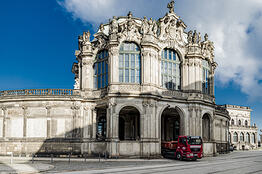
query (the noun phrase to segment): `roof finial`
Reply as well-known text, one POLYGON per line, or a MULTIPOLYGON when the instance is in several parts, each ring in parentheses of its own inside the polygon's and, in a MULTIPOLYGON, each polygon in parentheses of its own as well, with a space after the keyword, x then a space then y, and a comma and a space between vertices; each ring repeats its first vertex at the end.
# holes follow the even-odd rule
POLYGON ((127 14, 128 18, 131 18, 133 15, 131 11, 129 11, 128 16, 127 14))
POLYGON ((169 3, 168 2, 167 8, 169 8, 169 13, 174 13, 174 4, 175 4, 174 0, 170 0, 172 1, 169 3))

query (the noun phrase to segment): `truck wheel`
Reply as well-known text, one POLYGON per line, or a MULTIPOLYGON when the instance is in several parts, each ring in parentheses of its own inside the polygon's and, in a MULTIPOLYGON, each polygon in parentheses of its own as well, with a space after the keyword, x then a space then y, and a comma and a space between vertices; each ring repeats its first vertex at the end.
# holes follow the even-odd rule
POLYGON ((182 161, 182 157, 180 152, 176 153, 176 159, 180 160, 181 161, 182 161))

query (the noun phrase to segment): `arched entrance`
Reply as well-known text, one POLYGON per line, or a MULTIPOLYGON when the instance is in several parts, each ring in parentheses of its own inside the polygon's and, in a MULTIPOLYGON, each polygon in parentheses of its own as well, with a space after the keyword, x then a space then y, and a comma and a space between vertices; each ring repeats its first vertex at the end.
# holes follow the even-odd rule
POLYGON ((180 129, 181 125, 181 119, 179 114, 177 110, 173 108, 166 108, 163 112, 161 116, 161 141, 177 141, 178 137, 181 133, 180 129))
POLYGON ((127 106, 122 109, 121 110, 119 114, 119 139, 120 141, 127 140, 139 140, 140 138, 140 114, 138 110, 134 107, 130 106, 127 106))
POLYGON ((210 119, 209 114, 204 114, 204 116, 202 118, 202 139, 205 141, 209 141, 211 137, 210 135, 211 135, 210 123, 210 119))

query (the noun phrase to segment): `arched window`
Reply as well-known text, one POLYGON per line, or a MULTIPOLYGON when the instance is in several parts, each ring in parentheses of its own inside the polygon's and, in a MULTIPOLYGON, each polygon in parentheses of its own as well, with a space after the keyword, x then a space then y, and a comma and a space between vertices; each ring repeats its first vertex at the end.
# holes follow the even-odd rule
POLYGON ((232 125, 236 124, 234 123, 234 119, 231 120, 231 125, 232 125))
POLYGON ((248 126, 248 122, 249 121, 245 120, 245 126, 248 126))
POLYGON ((141 65, 140 48, 134 43, 133 43, 126 42, 121 44, 119 54, 119 82, 122 83, 141 83, 141 65))
POLYGON ((99 52, 96 57, 96 61, 94 65, 94 88, 97 89, 103 88, 107 86, 108 86, 108 52, 107 50, 103 50, 99 52))
POLYGON ((250 143, 250 134, 248 133, 246 133, 246 138, 245 139, 247 143, 250 143))
POLYGON ((210 94, 210 73, 211 75, 210 70, 211 72, 210 68, 210 65, 208 61, 206 60, 202 60, 202 65, 203 69, 202 74, 202 92, 206 94, 210 94))
POLYGON ((240 141, 243 142, 244 142, 244 135, 241 131, 240 136, 240 141))
POLYGON ((181 81, 180 60, 179 55, 173 50, 165 48, 162 52, 161 67, 161 75, 162 87, 166 88, 170 90, 180 90, 181 88, 181 81))
POLYGON ((238 142, 238 134, 235 132, 233 135, 233 142, 238 142))
POLYGON ((241 120, 239 120, 238 123, 239 126, 241 126, 241 120))

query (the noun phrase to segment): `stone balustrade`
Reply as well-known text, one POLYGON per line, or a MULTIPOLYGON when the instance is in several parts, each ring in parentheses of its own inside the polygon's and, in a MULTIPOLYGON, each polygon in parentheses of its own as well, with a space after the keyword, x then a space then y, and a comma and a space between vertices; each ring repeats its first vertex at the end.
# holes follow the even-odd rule
POLYGON ((25 89, 23 90, 12 90, 0 91, 0 97, 5 96, 75 96, 79 95, 79 91, 71 89, 25 89))

